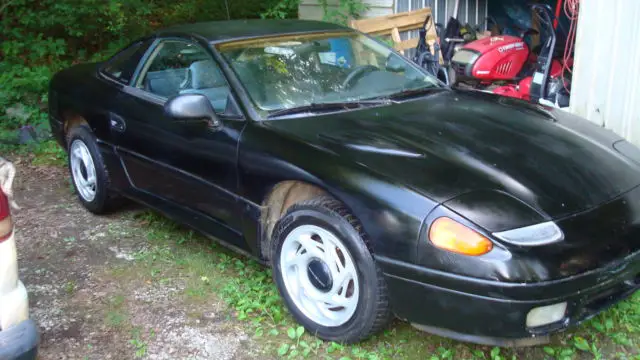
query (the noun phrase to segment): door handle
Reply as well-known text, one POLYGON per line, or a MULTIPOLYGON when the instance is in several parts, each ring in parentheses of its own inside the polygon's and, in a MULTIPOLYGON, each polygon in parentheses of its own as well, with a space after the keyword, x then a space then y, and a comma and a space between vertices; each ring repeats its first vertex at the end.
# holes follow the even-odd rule
POLYGON ((120 116, 114 113, 109 113, 109 117, 110 127, 114 130, 120 132, 124 132, 126 129, 126 123, 124 119, 120 116))

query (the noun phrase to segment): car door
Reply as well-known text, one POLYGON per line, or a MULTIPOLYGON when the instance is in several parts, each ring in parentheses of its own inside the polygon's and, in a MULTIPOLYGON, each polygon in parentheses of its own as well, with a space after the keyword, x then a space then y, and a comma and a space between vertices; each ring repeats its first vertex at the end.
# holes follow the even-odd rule
POLYGON ((148 195, 189 212, 186 221, 199 228, 243 248, 247 248, 240 235, 241 223, 236 195, 237 187, 237 148, 240 134, 245 124, 239 112, 228 85, 217 63, 203 45, 183 39, 160 39, 152 46, 140 67, 132 84, 122 92, 117 113, 112 114, 111 125, 117 151, 134 189, 141 194, 148 195), (177 122, 164 114, 164 104, 169 97, 194 93, 201 94, 209 98, 222 126, 193 128, 188 124, 177 122), (202 218, 213 220, 214 225, 210 226, 203 223, 202 218))

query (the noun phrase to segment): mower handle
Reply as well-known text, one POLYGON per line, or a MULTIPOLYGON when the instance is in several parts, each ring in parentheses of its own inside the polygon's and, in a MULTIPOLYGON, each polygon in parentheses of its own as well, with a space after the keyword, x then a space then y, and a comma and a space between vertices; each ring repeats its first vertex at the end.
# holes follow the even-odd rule
POLYGON ((535 4, 530 7, 534 10, 535 15, 537 16, 540 21, 544 23, 544 25, 549 26, 553 29, 553 20, 556 18, 550 6, 545 4, 535 4))

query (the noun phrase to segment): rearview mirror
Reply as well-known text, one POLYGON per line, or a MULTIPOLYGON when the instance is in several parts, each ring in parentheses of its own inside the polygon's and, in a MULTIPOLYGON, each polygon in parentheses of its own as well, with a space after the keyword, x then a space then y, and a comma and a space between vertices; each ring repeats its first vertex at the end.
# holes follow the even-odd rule
POLYGON ((164 104, 164 111, 166 116, 183 123, 191 125, 203 125, 212 128, 218 128, 222 125, 213 108, 209 99, 205 96, 201 94, 182 94, 171 98, 164 104))
POLYGON ((390 72, 397 72, 395 73, 404 72, 406 69, 406 62, 398 55, 394 53, 390 53, 386 60, 385 69, 390 72))

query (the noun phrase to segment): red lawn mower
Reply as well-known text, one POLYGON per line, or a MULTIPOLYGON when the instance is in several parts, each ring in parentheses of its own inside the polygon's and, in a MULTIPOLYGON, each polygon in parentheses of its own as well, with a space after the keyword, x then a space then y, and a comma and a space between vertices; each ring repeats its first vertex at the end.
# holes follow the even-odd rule
POLYGON ((539 21, 541 37, 545 40, 540 47, 539 51, 531 51, 525 40, 527 35, 536 34, 536 30, 531 29, 522 32, 521 37, 506 35, 488 37, 468 43, 455 53, 450 61, 452 79, 450 83, 460 85, 465 84, 479 90, 489 91, 500 95, 517 98, 537 103, 542 99, 560 107, 568 106, 570 81, 563 74, 566 68, 571 68, 572 59, 568 58, 565 62, 553 57, 556 50, 556 36, 554 24, 554 17, 550 6, 537 4, 532 6, 533 12, 539 21))

